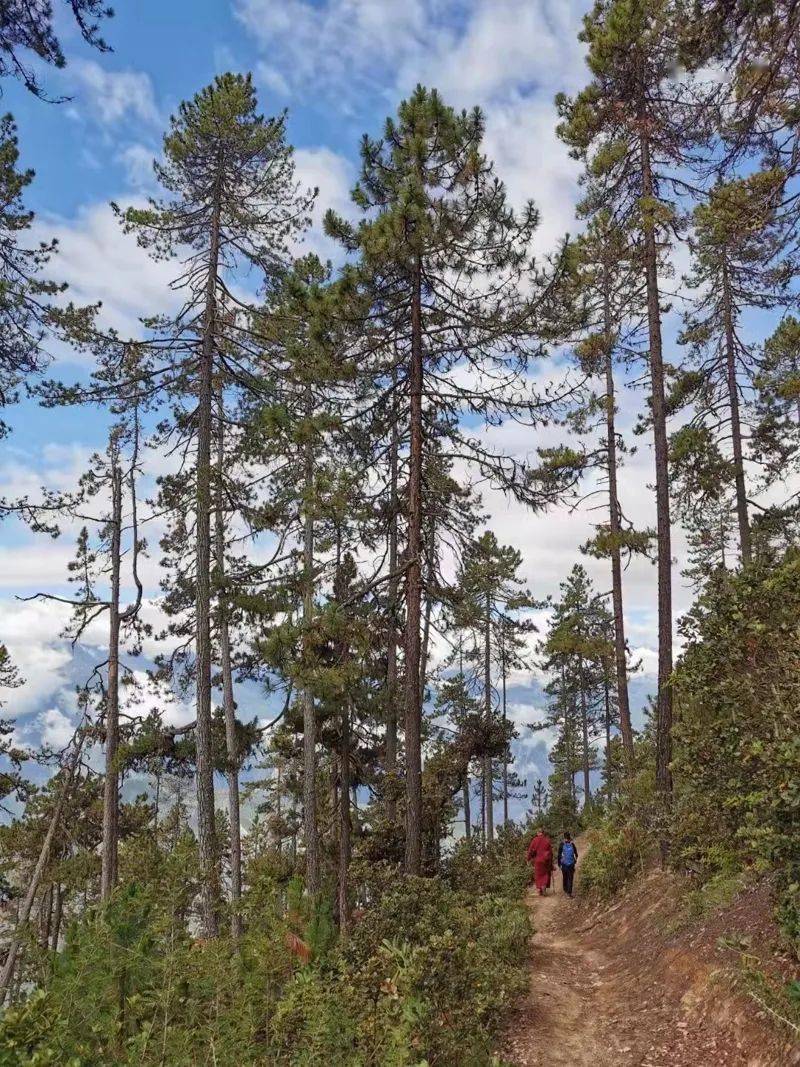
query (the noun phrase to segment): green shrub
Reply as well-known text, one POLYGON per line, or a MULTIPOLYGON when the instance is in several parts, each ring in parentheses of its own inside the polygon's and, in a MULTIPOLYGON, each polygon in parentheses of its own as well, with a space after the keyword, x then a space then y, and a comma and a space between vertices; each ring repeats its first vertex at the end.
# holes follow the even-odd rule
POLYGON ((439 879, 406 879, 398 882, 360 922, 343 954, 354 985, 361 988, 360 1003, 373 1002, 381 990, 394 1000, 395 1010, 387 1014, 393 1024, 408 1029, 410 1046, 422 1053, 430 1064, 459 1063, 465 1055, 470 1063, 488 1062, 489 1047, 499 1018, 511 1000, 524 986, 529 927, 517 880, 514 893, 503 896, 469 893, 456 889, 439 879))
POLYGON ((739 871, 731 870, 726 872, 718 874, 706 881, 687 895, 687 902, 690 915, 697 917, 704 917, 710 913, 731 903, 738 893, 743 889, 746 882, 744 875, 739 871))
POLYGON ((451 854, 442 864, 442 877, 449 885, 473 896, 483 895, 520 897, 529 881, 530 870, 525 858, 526 848, 532 834, 511 828, 500 828, 494 847, 487 856, 482 853, 478 842, 474 839, 467 841, 463 839, 457 843, 451 854))
POLYGON ((610 820, 601 826, 587 832, 584 856, 579 868, 580 889, 606 899, 612 896, 631 880, 643 871, 653 852, 653 841, 634 820, 617 826, 610 820))
POLYGON ((676 860, 704 882, 732 871, 774 872, 778 893, 778 916, 795 951, 800 952, 800 751, 800 553, 793 549, 779 565, 754 566, 709 584, 682 626, 688 644, 676 673, 676 718, 674 771, 676 787, 674 834, 676 860))
POLYGON ((790 947, 800 957, 800 638, 800 552, 792 549, 780 564, 760 563, 710 580, 681 626, 686 644, 674 677, 675 715, 672 768, 674 787, 672 811, 663 809, 654 786, 654 753, 649 730, 637 743, 637 774, 621 783, 621 791, 591 834, 592 850, 581 865, 581 885, 605 897, 618 890, 653 852, 662 837, 669 843, 672 867, 692 878, 689 906, 701 912, 726 901, 745 878, 768 874, 776 888, 776 913, 790 947))
POLYGON ((305 1067, 322 1063, 332 1067, 441 1067, 492 1064, 491 1046, 505 1008, 525 986, 529 925, 522 899, 525 876, 521 842, 507 835, 491 858, 458 854, 440 879, 407 879, 388 866, 375 865, 364 887, 367 899, 345 944, 337 940, 326 900, 311 906, 295 883, 278 887, 265 867, 243 901, 248 929, 236 948, 227 936, 205 943, 190 936, 183 891, 169 900, 171 859, 152 857, 144 869, 154 874, 154 883, 122 885, 107 907, 72 925, 63 951, 53 956, 40 987, 5 1013, 0 1022, 0 1065, 94 1067, 109 1063, 180 1067, 214 1063, 222 1067, 305 1067), (296 949, 299 939, 312 950, 310 963, 296 949))

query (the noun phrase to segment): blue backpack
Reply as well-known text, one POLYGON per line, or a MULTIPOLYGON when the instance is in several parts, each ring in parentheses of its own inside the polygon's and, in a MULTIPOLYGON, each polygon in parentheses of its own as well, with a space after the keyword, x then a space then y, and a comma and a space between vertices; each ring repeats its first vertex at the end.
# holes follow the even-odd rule
POLYGON ((561 861, 561 865, 569 867, 574 866, 576 862, 576 851, 573 842, 564 842, 562 846, 561 861))

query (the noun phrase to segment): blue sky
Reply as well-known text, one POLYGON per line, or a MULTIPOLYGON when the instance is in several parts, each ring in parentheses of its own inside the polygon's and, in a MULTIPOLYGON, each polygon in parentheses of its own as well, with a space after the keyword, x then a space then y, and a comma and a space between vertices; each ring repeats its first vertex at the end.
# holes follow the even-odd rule
MULTIPOLYGON (((102 55, 88 49, 65 20, 62 35, 68 62, 66 70, 41 72, 48 92, 72 98, 58 105, 35 100, 15 84, 5 84, 3 105, 18 121, 23 163, 38 175, 27 199, 38 215, 38 234, 58 236, 61 248, 50 273, 69 282, 76 301, 103 301, 104 322, 135 331, 138 317, 169 305, 169 267, 151 262, 118 230, 107 204, 141 198, 151 188, 150 164, 171 111, 223 70, 253 71, 265 113, 289 109, 289 136, 296 147, 299 178, 320 188, 319 213, 329 205, 346 212, 362 132, 379 133, 382 120, 417 81, 437 86, 455 106, 482 105, 487 117, 487 148, 516 202, 533 197, 543 214, 537 248, 547 252, 564 232, 575 229, 573 206, 577 196, 577 168, 555 136, 554 93, 579 89, 586 76, 576 32, 589 0, 141 0, 118 0, 118 13, 104 31, 115 51, 102 55)), ((68 730, 74 665, 59 638, 60 613, 44 604, 20 604, 16 596, 62 587, 75 531, 56 542, 42 540, 9 523, 0 529, 0 640, 6 641, 29 682, 10 702, 20 715, 21 737, 68 730)), ((102 445, 103 422, 92 413, 43 411, 27 403, 13 415, 14 435, 1 445, 0 476, 5 494, 70 484, 93 449, 102 445)), ((485 497, 498 536, 523 551, 527 579, 537 596, 555 593, 589 535, 594 517, 584 511, 535 517, 490 492, 485 497)), ((654 670, 655 574, 650 563, 640 562, 626 576, 629 635, 649 677, 654 670)), ((629 513, 639 526, 652 524, 650 449, 646 445, 628 464, 621 482, 629 513)), ((493 431, 495 441, 523 456, 546 441, 512 425, 493 431)), ((521 723, 533 719, 538 697, 529 677, 517 679, 515 715, 521 723)), ((68 377, 82 371, 71 354, 61 352, 54 370, 68 377)), ((604 563, 586 560, 600 590, 609 586, 604 563)), ((623 421, 631 422, 640 396, 623 400, 623 421)), ((325 255, 333 251, 316 229, 308 242, 325 255)), ((150 598, 157 594, 157 566, 153 559, 148 574, 150 598)), ((688 603, 688 593, 678 589, 678 611, 688 603)))

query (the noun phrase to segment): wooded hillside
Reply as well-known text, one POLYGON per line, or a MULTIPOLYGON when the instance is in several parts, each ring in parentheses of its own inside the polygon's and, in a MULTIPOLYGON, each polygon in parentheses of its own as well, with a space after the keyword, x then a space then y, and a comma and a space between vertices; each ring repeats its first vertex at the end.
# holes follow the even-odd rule
MULTIPOLYGON (((129 335, 104 323, 99 303, 75 304, 59 279, 58 245, 40 241, 13 117, 0 123, 0 400, 11 432, 17 403, 40 404, 54 421, 77 409, 103 426, 107 439, 69 489, 1 493, 3 530, 25 525, 43 539, 78 536, 63 588, 41 587, 28 598, 69 611, 63 638, 96 657, 79 690, 69 743, 21 744, 13 704, 25 679, 0 643, 0 791, 7 816, 0 830, 0 1064, 490 1064, 505 1010, 526 984, 525 842, 534 820, 557 832, 595 827, 581 887, 608 896, 653 861, 700 887, 765 878, 781 929, 782 951, 800 959, 800 669, 798 518, 800 462, 800 318, 797 287, 800 222, 800 2, 791 0, 598 0, 584 19, 585 88, 555 100, 552 123, 583 172, 573 234, 543 255, 535 172, 528 201, 515 203, 489 155, 485 115, 452 107, 435 89, 419 85, 364 139, 349 213, 327 211, 321 228, 338 250, 335 264, 308 250, 317 191, 300 180, 287 112, 270 113, 250 73, 222 73, 174 111, 153 164, 157 193, 112 205, 120 229, 161 265, 165 300, 129 335), (553 598, 527 583, 523 557, 483 498, 491 491, 540 516, 590 511, 595 530, 553 598), (633 557, 651 560, 657 639, 651 706, 636 707, 629 682, 642 667, 631 647, 625 571, 633 557), (515 742, 548 737, 550 781, 526 781, 515 767, 515 742), (520 726, 508 690, 521 671, 542 678, 547 703, 520 726), (652 484, 634 490, 624 464, 636 450, 652 457, 652 484), (652 494, 653 528, 629 520, 632 495, 652 494), (680 621, 673 607, 676 582, 690 583, 695 604, 680 621), (242 714, 242 692, 259 694, 263 716, 242 714), (63 374, 65 349, 86 363, 85 375, 63 374), (524 452, 501 445, 510 426, 527 435, 524 452), (690 546, 681 574, 673 558, 678 535, 690 546), (602 561, 602 584, 583 564, 602 561)), ((42 109, 65 106, 47 92, 47 79, 65 60, 50 5, 9 4, 0 13, 0 75, 23 82, 42 109)), ((69 0, 69 29, 101 53, 114 41, 114 21, 96 0, 69 0)), ((770 989, 784 1026, 798 1026, 798 982, 770 989)))

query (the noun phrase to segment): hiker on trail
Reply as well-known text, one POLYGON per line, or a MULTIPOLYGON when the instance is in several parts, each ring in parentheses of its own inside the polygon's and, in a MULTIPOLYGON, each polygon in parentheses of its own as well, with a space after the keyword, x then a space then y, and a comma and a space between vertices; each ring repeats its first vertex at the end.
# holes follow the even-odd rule
POLYGON ((578 856, 577 848, 572 839, 570 833, 563 833, 563 839, 559 845, 557 861, 562 873, 563 891, 572 898, 573 892, 573 882, 578 856))
POLYGON ((553 866, 553 850, 550 838, 540 827, 530 843, 527 852, 527 861, 533 865, 534 879, 539 895, 544 895, 545 891, 550 885, 553 866))

